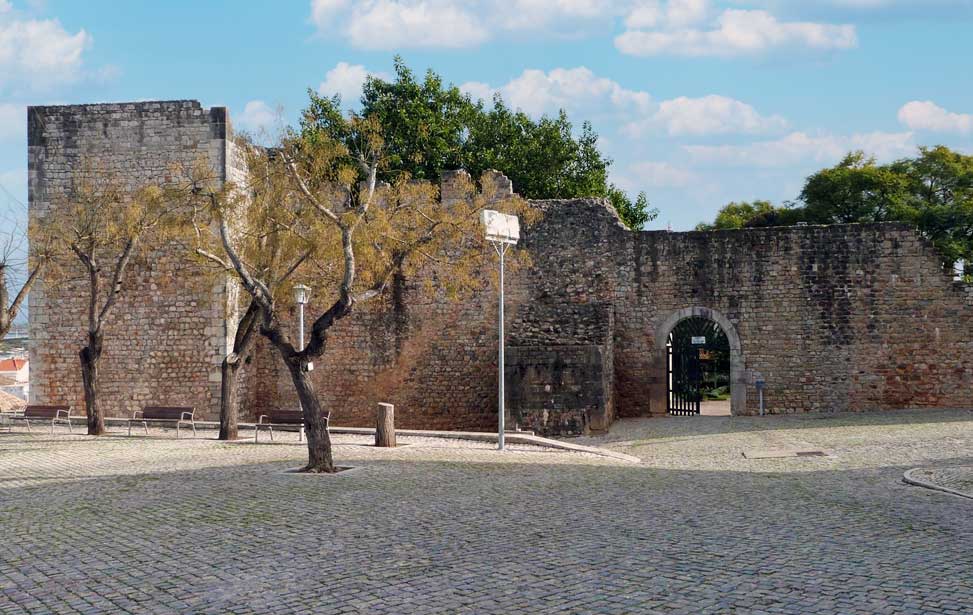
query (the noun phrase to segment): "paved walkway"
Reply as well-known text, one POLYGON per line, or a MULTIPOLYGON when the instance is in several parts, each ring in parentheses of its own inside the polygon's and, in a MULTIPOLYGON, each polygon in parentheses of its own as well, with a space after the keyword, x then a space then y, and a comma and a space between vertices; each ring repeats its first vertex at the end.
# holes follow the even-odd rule
POLYGON ((336 453, 341 463, 357 469, 331 477, 284 474, 283 470, 300 464, 304 451, 297 445, 226 444, 209 440, 0 434, 0 613, 969 613, 973 604, 973 509, 972 501, 903 484, 902 472, 913 467, 971 464, 973 456, 973 412, 902 412, 882 415, 743 418, 693 417, 621 421, 607 437, 575 440, 643 457, 641 466, 582 454, 521 446, 501 454, 486 444, 417 438, 395 451, 367 447, 367 438, 342 437, 336 453), (829 456, 747 460, 744 449, 821 449, 829 456))

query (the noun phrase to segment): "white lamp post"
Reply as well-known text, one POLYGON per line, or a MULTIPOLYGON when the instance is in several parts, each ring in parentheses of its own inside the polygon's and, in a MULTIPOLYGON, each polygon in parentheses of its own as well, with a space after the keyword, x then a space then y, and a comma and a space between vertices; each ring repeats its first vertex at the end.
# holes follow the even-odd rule
POLYGON ((499 317, 498 370, 499 395, 498 404, 498 450, 504 450, 505 410, 504 325, 504 256, 508 248, 518 242, 520 233, 519 219, 515 216, 503 214, 493 210, 483 210, 481 214, 481 220, 485 228, 486 239, 492 243, 499 256, 499 317))
MULTIPOLYGON (((304 307, 309 301, 311 288, 303 284, 299 284, 294 287, 294 294, 295 300, 299 307, 298 338, 298 351, 302 351, 305 345, 304 340, 304 307)), ((299 408, 303 413, 303 404, 299 399, 299 408)), ((308 363, 309 370, 312 364, 308 363)))
POLYGON ((304 307, 309 301, 311 288, 303 284, 299 284, 294 287, 295 302, 299 305, 299 326, 298 330, 299 334, 298 351, 304 350, 304 307))

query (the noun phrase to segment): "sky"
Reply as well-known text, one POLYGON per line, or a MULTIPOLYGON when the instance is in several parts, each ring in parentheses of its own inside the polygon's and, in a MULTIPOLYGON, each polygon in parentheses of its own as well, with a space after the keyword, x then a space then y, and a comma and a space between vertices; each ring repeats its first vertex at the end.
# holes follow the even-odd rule
POLYGON ((228 106, 233 126, 251 131, 273 128, 279 116, 294 123, 311 88, 354 105, 366 75, 389 76, 396 53, 418 74, 430 68, 472 96, 489 98, 498 91, 509 104, 535 117, 565 109, 576 126, 588 119, 599 134, 602 150, 612 159, 611 180, 633 195, 643 189, 661 215, 646 228, 690 229, 730 201, 765 199, 778 203, 797 198, 806 175, 839 161, 847 151, 860 149, 884 162, 913 154, 919 145, 943 144, 973 155, 973 0, 280 0, 273 2, 229 0, 146 2, 27 0, 0 0, 0 208, 6 208, 0 223, 9 226, 26 216, 26 105, 196 98, 205 106, 228 106))

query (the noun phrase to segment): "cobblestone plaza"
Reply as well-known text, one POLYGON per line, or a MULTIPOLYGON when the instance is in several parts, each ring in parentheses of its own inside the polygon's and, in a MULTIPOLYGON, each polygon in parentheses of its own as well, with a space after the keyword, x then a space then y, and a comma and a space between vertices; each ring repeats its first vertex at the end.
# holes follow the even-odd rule
POLYGON ((275 444, 219 443, 206 431, 196 440, 155 432, 151 438, 114 436, 97 439, 43 432, 0 434, 0 613, 969 613, 973 608, 973 501, 903 484, 902 473, 911 468, 969 464, 973 441, 971 411, 925 411, 882 414, 778 417, 707 417, 622 420, 607 437, 573 440, 638 456, 642 464, 522 445, 500 454, 487 443, 401 437, 398 450, 374 449, 363 436, 338 436, 337 461, 355 470, 329 477, 286 474, 304 459, 306 449, 286 437, 275 444), (760 450, 821 450, 826 456, 751 459, 745 453, 760 450))

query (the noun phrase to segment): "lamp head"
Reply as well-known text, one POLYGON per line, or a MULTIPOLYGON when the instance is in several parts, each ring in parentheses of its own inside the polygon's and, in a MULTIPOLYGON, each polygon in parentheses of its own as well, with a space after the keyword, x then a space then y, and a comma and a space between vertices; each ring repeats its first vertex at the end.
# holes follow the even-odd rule
POLYGON ((303 305, 309 302, 311 288, 303 284, 299 284, 294 287, 294 295, 296 303, 303 305))

